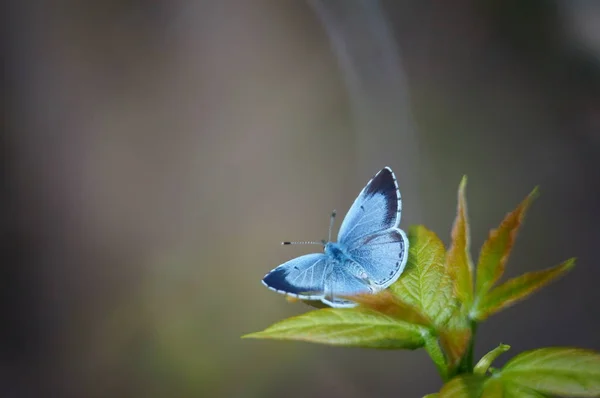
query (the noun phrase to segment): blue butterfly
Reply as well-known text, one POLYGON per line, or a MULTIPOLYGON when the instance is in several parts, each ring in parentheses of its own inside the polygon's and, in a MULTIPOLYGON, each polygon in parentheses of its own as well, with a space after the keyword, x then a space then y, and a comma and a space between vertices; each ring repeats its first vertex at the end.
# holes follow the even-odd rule
POLYGON ((286 242, 282 244, 293 244, 297 243, 320 244, 324 245, 324 252, 305 255, 291 260, 275 268, 264 277, 262 281, 265 286, 279 293, 305 300, 319 300, 332 307, 353 307, 358 304, 341 297, 369 293, 375 293, 388 287, 397 280, 405 268, 409 243, 405 233, 398 228, 400 222, 402 205, 400 193, 395 175, 389 167, 385 167, 374 176, 357 197, 343 221, 339 231, 337 243, 331 241, 331 231, 335 215, 335 210, 331 217, 328 241, 318 242, 286 242))

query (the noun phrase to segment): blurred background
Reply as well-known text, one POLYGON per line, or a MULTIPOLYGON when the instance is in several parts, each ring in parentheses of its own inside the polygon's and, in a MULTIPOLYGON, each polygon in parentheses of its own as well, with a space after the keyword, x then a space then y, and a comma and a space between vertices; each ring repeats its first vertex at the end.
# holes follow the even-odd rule
POLYGON ((240 340, 240 336, 311 308, 301 303, 292 304, 259 283, 263 275, 278 264, 315 248, 279 246, 282 240, 325 239, 331 209, 343 215, 369 178, 386 164, 394 168, 405 203, 401 228, 423 223, 448 243, 460 177, 467 173, 474 258, 489 231, 538 184, 542 194, 531 210, 508 265, 507 277, 552 266, 576 255, 578 265, 567 277, 481 325, 476 348, 477 358, 503 341, 513 347, 497 365, 519 352, 534 347, 568 345, 600 349, 600 261, 598 255, 600 227, 600 2, 580 0, 392 1, 327 0, 243 1, 140 0, 76 1, 10 1, 5 13, 5 128, 1 138, 3 183, 0 189, 1 265, 0 397, 415 397, 436 391, 442 383, 424 351, 374 351, 280 342, 240 340))

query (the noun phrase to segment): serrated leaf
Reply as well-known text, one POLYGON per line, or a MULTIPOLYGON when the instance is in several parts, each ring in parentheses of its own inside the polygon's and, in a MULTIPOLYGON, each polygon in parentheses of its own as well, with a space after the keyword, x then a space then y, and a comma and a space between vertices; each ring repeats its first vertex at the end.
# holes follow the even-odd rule
POLYGON ((509 361, 500 372, 500 377, 507 383, 512 383, 525 388, 529 388, 540 393, 562 396, 593 397, 600 397, 600 353, 589 350, 565 347, 554 347, 533 350, 521 354, 509 361))
POLYGON ((466 197, 465 192, 467 180, 465 175, 462 180, 459 187, 457 213, 453 226, 451 235, 452 241, 446 257, 447 268, 454 282, 454 291, 459 300, 469 308, 473 300, 473 266, 470 254, 470 233, 469 228, 466 197))
POLYGON ((482 247, 477 265, 476 286, 476 296, 480 297, 486 293, 500 278, 504 274, 505 266, 516 238, 518 230, 523 221, 528 208, 537 195, 537 187, 519 205, 515 210, 507 214, 497 229, 492 229, 487 240, 482 247))
POLYGON ((424 328, 416 325, 403 322, 386 315, 371 310, 361 309, 335 309, 331 308, 313 311, 275 323, 263 331, 246 335, 242 338, 293 340, 341 346, 346 346, 389 349, 415 349, 424 346, 424 328))
POLYGON ((427 327, 428 328, 432 327, 432 321, 427 316, 423 314, 415 307, 404 302, 388 290, 384 290, 376 294, 364 294, 346 297, 357 303, 363 308, 369 309, 375 311, 402 321, 427 327))
POLYGON ((490 291, 483 299, 479 300, 474 310, 472 315, 474 319, 481 321, 493 314, 512 305, 518 301, 522 300, 533 293, 570 270, 575 265, 575 258, 572 258, 557 266, 545 270, 532 272, 511 279, 490 291))
POLYGON ((408 237, 410 242, 408 262, 406 269, 397 282, 389 287, 390 291, 404 302, 415 307, 430 319, 437 326, 443 325, 449 317, 454 307, 454 303, 452 291, 453 287, 452 281, 446 271, 444 263, 445 257, 445 250, 443 242, 439 239, 435 233, 422 226, 414 226, 409 229, 408 237))
POLYGON ((439 398, 479 398, 482 392, 484 383, 486 379, 484 377, 471 374, 465 374, 454 378, 443 386, 439 393, 439 398))

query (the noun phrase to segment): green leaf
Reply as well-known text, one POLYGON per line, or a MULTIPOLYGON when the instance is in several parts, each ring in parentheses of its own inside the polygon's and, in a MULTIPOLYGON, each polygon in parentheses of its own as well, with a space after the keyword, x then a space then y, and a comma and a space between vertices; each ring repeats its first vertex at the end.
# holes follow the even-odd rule
POLYGON ((454 378, 443 386, 439 393, 439 398, 479 398, 482 392, 484 383, 486 379, 481 376, 470 374, 464 374, 466 375, 461 375, 454 378))
POLYGON ((557 278, 561 276, 571 269, 575 263, 575 258, 572 258, 557 266, 544 270, 527 273, 518 277, 512 279, 491 290, 483 299, 479 300, 476 307, 472 313, 472 317, 480 322, 493 314, 516 303, 516 302, 525 298, 557 278))
POLYGON ((476 296, 481 298, 500 278, 504 274, 505 266, 516 238, 518 230, 522 223, 528 208, 537 195, 537 187, 527 197, 514 211, 508 213, 498 228, 491 230, 488 238, 482 247, 477 265, 476 288, 476 296))
POLYGON ((448 367, 446 363, 446 359, 438 341, 436 337, 430 334, 427 334, 424 336, 425 344, 424 348, 434 363, 442 379, 442 380, 446 381, 448 378, 448 367))
POLYGON ((517 385, 506 381, 498 377, 492 377, 485 382, 481 397, 490 398, 544 398, 547 396, 543 394, 522 386, 517 385))
POLYGON ((502 380, 494 377, 487 380, 484 384, 481 394, 482 397, 491 398, 507 398, 510 396, 505 393, 505 388, 504 384, 502 380))
POLYGON ((408 262, 406 269, 397 282, 390 286, 389 290, 404 302, 417 308, 438 326, 444 324, 451 314, 454 307, 452 281, 447 273, 444 263, 445 250, 443 242, 439 239, 435 233, 422 226, 414 226, 409 229, 408 237, 410 242, 408 262))
POLYGON ((500 378, 492 378, 485 383, 481 396, 487 398, 545 398, 548 396, 529 388, 505 381, 500 378))
POLYGON ((422 347, 425 343, 422 335, 426 333, 426 329, 416 325, 400 321, 391 317, 371 310, 350 308, 352 309, 325 309, 313 311, 275 323, 263 331, 246 335, 242 338, 294 340, 342 346, 390 349, 414 349, 422 347))
POLYGON ((439 396, 439 394, 437 393, 433 393, 431 394, 426 394, 428 395, 421 397, 424 398, 438 398, 439 396))
POLYGON ((527 387, 512 383, 497 376, 488 377, 472 374, 465 374, 456 377, 443 386, 439 393, 439 398, 443 398, 447 397, 454 398, 477 398, 481 397, 488 398, 546 398, 545 394, 538 392, 527 387))
POLYGON ((499 373, 503 381, 534 390, 540 393, 563 396, 594 397, 600 396, 600 353, 589 350, 565 347, 554 347, 533 350, 521 354, 509 361, 499 373))
POLYGON ((469 309, 473 301, 473 266, 470 254, 470 236, 465 193, 467 179, 465 175, 462 180, 459 187, 457 213, 454 223, 451 236, 452 242, 446 257, 446 263, 450 274, 454 282, 454 291, 459 300, 469 309))
POLYGON ((511 347, 509 345, 501 344, 494 349, 483 356, 473 369, 473 373, 484 376, 493 362, 497 357, 503 353, 508 351, 511 347))
POLYGON ((383 290, 376 294, 364 294, 347 297, 341 296, 341 298, 347 298, 357 303, 363 308, 372 310, 389 316, 402 321, 431 328, 432 324, 431 320, 425 315, 420 312, 417 308, 403 301, 388 290, 383 290))

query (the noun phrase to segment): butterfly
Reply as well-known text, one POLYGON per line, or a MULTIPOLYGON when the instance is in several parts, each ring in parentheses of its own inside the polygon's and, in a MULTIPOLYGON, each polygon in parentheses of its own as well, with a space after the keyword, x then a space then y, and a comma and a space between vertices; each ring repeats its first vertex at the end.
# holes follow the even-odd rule
POLYGON ((343 220, 338 235, 338 242, 331 242, 331 233, 335 216, 335 210, 331 215, 328 241, 318 242, 283 242, 283 244, 322 244, 325 252, 304 255, 283 263, 265 275, 262 281, 268 288, 282 294, 304 300, 319 300, 334 308, 353 307, 358 305, 345 297, 360 294, 375 293, 388 287, 398 279, 404 270, 407 260, 409 243, 405 232, 398 228, 401 219, 402 201, 396 178, 390 167, 385 167, 372 178, 359 194, 343 220))

